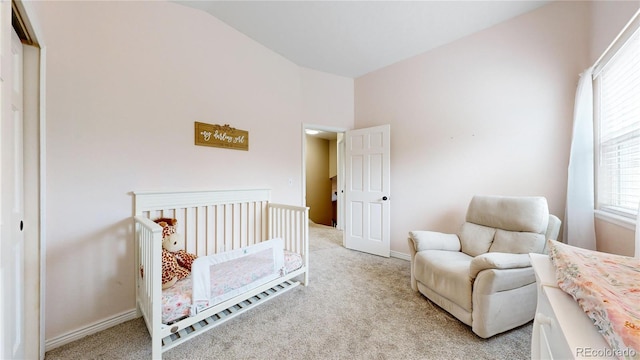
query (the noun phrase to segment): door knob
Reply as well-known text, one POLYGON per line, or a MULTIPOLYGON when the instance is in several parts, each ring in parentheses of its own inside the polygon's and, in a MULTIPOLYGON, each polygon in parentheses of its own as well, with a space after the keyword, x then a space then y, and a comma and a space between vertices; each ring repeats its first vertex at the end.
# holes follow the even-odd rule
POLYGON ((387 196, 383 196, 382 199, 384 201, 388 200, 388 197, 387 196))
POLYGON ((21 219, 19 226, 20 231, 24 230, 23 229, 23 222, 21 219))

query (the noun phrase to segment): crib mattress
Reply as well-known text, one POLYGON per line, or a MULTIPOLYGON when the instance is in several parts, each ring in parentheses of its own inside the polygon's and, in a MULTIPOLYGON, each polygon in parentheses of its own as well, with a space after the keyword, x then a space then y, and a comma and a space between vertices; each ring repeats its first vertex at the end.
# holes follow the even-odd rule
MULTIPOLYGON (((259 279, 272 272, 272 268, 268 261, 263 264, 255 261, 243 261, 239 258, 232 266, 224 270, 224 272, 212 277, 211 280, 212 291, 221 295, 238 288, 249 282, 259 279)), ((162 320, 163 324, 169 324, 189 316, 192 306, 192 277, 190 276, 179 281, 171 288, 162 290, 162 301, 163 305, 162 320)), ((286 272, 289 273, 302 267, 303 264, 301 255, 296 253, 291 252, 284 250, 284 261, 286 272)))
POLYGON ((640 259, 599 252, 578 248, 554 241, 549 240, 549 251, 556 270, 556 277, 560 288, 571 295, 578 303, 589 317, 619 358, 640 358, 640 259))

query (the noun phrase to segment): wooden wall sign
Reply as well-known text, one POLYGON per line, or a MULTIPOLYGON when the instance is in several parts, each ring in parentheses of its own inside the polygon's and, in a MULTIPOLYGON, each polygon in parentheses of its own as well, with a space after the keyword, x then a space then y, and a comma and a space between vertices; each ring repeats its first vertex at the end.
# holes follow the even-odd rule
POLYGON ((195 145, 225 148, 248 151, 249 141, 248 131, 240 130, 231 127, 227 124, 223 125, 217 125, 195 122, 195 145))

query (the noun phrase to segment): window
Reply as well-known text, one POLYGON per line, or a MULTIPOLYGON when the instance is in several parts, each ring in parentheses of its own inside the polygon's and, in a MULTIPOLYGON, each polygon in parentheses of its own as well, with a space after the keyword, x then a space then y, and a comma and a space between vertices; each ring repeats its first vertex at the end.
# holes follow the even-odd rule
POLYGON ((640 29, 636 28, 635 32, 611 55, 607 62, 594 72, 595 90, 595 116, 597 121, 598 147, 597 199, 598 209, 615 213, 619 215, 635 218, 640 200, 640 29))

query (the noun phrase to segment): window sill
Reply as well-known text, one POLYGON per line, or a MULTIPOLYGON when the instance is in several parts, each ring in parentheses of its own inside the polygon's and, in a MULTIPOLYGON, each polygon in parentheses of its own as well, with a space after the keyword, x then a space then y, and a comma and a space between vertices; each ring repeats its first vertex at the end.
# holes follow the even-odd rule
POLYGON ((636 221, 633 219, 608 212, 600 210, 595 210, 594 212, 595 218, 623 227, 630 230, 635 231, 636 225, 636 221))

